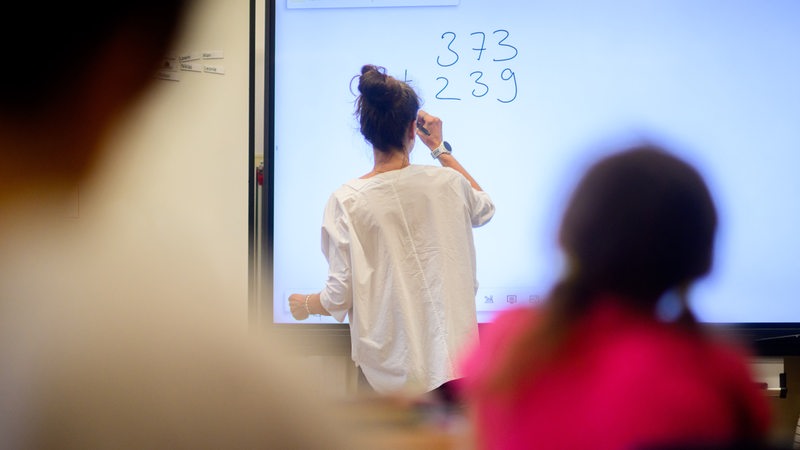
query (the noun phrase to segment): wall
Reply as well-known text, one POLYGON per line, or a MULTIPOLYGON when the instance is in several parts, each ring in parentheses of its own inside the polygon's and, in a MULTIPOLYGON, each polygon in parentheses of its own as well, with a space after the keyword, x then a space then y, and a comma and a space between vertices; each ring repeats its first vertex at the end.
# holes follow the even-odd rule
POLYGON ((776 440, 783 443, 791 443, 795 437, 795 431, 798 424, 798 417, 800 417, 800 357, 796 356, 788 356, 784 358, 784 371, 786 375, 786 385, 787 389, 785 398, 771 397, 770 402, 774 416, 773 425, 773 435, 776 440))
POLYGON ((247 324, 248 268, 248 196, 249 0, 199 0, 191 7, 182 33, 170 55, 176 56, 192 52, 223 50, 224 59, 207 61, 225 69, 224 75, 177 70, 171 74, 179 81, 155 80, 155 86, 111 137, 112 148, 98 173, 103 174, 80 189, 79 221, 109 242, 129 240, 135 245, 156 246, 171 254, 171 265, 157 270, 173 271, 179 276, 196 276, 198 281, 215 282, 225 294, 220 300, 241 315, 243 324, 247 324))

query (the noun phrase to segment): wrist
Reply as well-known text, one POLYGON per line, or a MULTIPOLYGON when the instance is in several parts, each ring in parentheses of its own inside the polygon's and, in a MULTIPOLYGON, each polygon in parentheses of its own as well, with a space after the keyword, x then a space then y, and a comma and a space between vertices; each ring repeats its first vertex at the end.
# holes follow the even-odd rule
POLYGON ((438 159, 441 155, 446 154, 451 154, 452 148, 447 141, 444 141, 431 151, 431 155, 433 159, 438 159))

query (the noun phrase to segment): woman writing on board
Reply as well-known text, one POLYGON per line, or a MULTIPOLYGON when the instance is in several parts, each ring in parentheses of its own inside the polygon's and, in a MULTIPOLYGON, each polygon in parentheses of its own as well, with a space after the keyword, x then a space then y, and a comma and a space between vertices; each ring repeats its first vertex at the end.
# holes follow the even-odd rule
POLYGON ((343 185, 331 195, 325 209, 322 230, 322 248, 329 264, 328 278, 321 293, 293 294, 288 299, 294 319, 302 320, 313 314, 332 315, 338 322, 349 318, 353 359, 376 392, 417 394, 440 388, 446 391, 449 382, 459 377, 456 366, 457 357, 467 343, 477 338, 477 322, 474 298, 477 289, 475 252, 472 229, 488 222, 494 214, 494 205, 489 197, 449 151, 449 145, 443 141, 441 120, 421 110, 418 96, 409 85, 385 74, 382 68, 366 64, 359 77, 356 113, 364 139, 373 146, 374 166, 372 171, 343 185), (409 157, 418 135, 443 167, 410 164, 409 157))
POLYGON ((661 149, 645 145, 612 155, 594 165, 579 184, 567 208, 560 227, 559 242, 566 256, 565 272, 541 309, 519 309, 501 313, 482 335, 481 345, 465 357, 463 392, 474 418, 481 448, 601 449, 708 448, 702 446, 758 444, 768 430, 769 407, 750 375, 744 352, 706 335, 688 307, 687 290, 692 283, 710 270, 717 218, 712 198, 702 178, 692 167, 661 149))

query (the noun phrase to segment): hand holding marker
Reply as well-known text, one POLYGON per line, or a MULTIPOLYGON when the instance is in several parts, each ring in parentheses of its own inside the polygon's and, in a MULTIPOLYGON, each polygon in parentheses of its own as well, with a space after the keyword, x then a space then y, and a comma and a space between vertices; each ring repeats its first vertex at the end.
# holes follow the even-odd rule
POLYGON ((430 136, 430 132, 423 126, 424 121, 418 120, 416 125, 419 130, 427 136, 430 136))

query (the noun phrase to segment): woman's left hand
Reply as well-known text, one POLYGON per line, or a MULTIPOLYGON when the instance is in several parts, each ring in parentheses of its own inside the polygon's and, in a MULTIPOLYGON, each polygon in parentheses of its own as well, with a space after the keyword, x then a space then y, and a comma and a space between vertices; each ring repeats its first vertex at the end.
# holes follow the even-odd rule
POLYGON ((306 296, 301 294, 291 294, 289 297, 289 304, 292 315, 296 320, 304 320, 309 317, 309 313, 306 304, 306 296))

